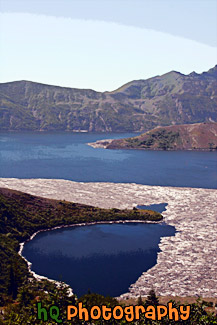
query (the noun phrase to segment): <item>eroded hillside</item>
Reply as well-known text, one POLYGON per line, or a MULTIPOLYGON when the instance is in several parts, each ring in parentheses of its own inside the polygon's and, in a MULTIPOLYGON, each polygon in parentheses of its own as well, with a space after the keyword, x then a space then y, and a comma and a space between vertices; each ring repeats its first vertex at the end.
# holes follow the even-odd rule
POLYGON ((163 75, 144 80, 133 81, 112 92, 99 93, 93 90, 68 88, 46 85, 28 81, 19 81, 0 84, 0 130, 7 131, 27 130, 34 131, 58 130, 67 131, 110 132, 137 131, 144 132, 160 125, 164 126, 174 124, 197 123, 211 121, 217 121, 217 66, 207 72, 200 74, 193 73, 186 75, 173 71, 163 75))

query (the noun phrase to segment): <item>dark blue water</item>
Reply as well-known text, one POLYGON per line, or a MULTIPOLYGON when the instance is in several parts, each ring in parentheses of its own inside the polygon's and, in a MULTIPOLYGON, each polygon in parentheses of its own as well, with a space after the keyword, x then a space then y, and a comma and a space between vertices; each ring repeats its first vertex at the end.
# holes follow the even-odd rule
POLYGON ((160 203, 160 204, 144 205, 138 205, 137 208, 139 209, 150 210, 155 211, 161 213, 164 211, 166 211, 166 206, 169 204, 165 203, 160 203))
POLYGON ((78 227, 73 227, 44 232, 37 234, 32 241, 27 242, 24 247, 23 254, 32 264, 32 269, 37 273, 53 279, 65 281, 66 283, 70 284, 76 294, 80 296, 88 292, 88 289, 93 292, 105 295, 116 296, 126 292, 131 284, 135 282, 142 273, 156 264, 156 260, 159 249, 158 245, 160 241, 160 237, 171 236, 175 235, 175 228, 164 224, 151 224, 129 223, 127 224, 102 224, 78 227))
MULTIPOLYGON (((132 136, 136 134, 113 134, 27 133, 12 133, 10 134, 0 134, 0 177, 35 178, 55 178, 86 182, 115 182, 134 183, 150 185, 197 187, 208 188, 217 188, 217 152, 176 152, 129 150, 113 150, 95 149, 85 144, 101 139, 119 138, 132 136)), ((166 225, 148 224, 114 224, 83 227, 75 227, 68 229, 52 231, 38 234, 32 241, 27 243, 24 248, 24 254, 33 264, 33 271, 57 280, 62 280, 70 284, 79 296, 90 290, 106 295, 117 296, 127 291, 128 287, 137 280, 142 273, 156 264, 157 253, 159 249, 158 245, 161 237, 174 235, 174 228, 166 225)), ((166 206, 166 202, 159 205, 143 206, 138 207, 162 211, 166 206)))
POLYGON ((111 138, 118 138, 136 135, 134 134, 95 134, 77 133, 73 134, 67 133, 15 133, 11 134, 0 134, 0 177, 37 178, 54 178, 88 182, 115 182, 134 183, 150 185, 189 187, 217 188, 217 152, 192 152, 182 151, 178 152, 156 151, 128 150, 113 150, 95 149, 86 145, 87 142, 93 142, 100 139, 111 138))

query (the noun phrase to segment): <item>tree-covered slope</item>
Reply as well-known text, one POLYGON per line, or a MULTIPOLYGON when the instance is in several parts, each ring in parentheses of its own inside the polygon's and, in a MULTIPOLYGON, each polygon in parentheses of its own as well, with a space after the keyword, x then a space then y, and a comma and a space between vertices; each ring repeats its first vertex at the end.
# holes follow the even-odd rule
POLYGON ((16 296, 17 287, 23 284, 24 280, 28 275, 28 269, 24 260, 18 255, 19 243, 29 239, 32 234, 39 230, 51 228, 58 226, 73 224, 102 221, 132 220, 155 221, 160 221, 162 218, 161 214, 150 210, 136 210, 102 209, 81 204, 64 201, 60 201, 38 197, 24 193, 8 189, 0 188, 0 277, 0 293, 16 296))
POLYGON ((96 131, 102 132, 115 131, 146 131, 160 125, 164 126, 173 124, 196 123, 208 121, 217 121, 217 66, 206 72, 199 74, 193 73, 186 75, 173 71, 163 75, 144 80, 133 81, 112 92, 97 92, 92 90, 68 88, 46 85, 28 81, 19 81, 0 84, 0 129, 6 131, 28 130, 39 131, 53 130, 74 131, 84 130, 89 132, 96 131))

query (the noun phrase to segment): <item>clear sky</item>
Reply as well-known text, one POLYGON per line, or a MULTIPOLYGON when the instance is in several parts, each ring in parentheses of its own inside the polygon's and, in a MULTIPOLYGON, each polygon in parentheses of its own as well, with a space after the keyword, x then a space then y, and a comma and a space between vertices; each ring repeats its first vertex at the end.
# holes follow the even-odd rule
POLYGON ((129 81, 137 79, 144 79, 173 70, 186 74, 195 71, 199 73, 207 70, 217 64, 217 0, 90 0, 39 0, 35 1, 7 0, 0 0, 0 82, 5 82, 17 80, 28 80, 56 85, 81 88, 90 88, 101 91, 114 89, 129 81))

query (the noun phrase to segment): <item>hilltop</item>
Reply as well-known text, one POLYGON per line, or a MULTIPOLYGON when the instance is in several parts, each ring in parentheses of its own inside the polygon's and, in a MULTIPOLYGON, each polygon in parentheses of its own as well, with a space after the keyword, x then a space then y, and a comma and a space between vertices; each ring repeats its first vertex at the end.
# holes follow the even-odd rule
POLYGON ((74 132, 78 131, 95 132, 125 132, 130 131, 145 132, 159 125, 163 126, 217 121, 217 66, 201 74, 193 73, 186 75, 174 71, 145 80, 132 81, 111 92, 99 92, 89 89, 80 89, 52 86, 29 81, 17 81, 0 84, 0 127, 2 131, 69 131, 74 132))
POLYGON ((162 150, 217 150, 217 123, 198 123, 196 124, 175 125, 166 127, 158 127, 151 130, 138 136, 130 138, 115 140, 102 140, 95 142, 97 143, 89 144, 95 147, 102 147, 108 149, 139 149, 162 150))

